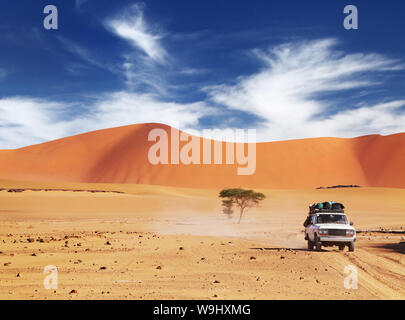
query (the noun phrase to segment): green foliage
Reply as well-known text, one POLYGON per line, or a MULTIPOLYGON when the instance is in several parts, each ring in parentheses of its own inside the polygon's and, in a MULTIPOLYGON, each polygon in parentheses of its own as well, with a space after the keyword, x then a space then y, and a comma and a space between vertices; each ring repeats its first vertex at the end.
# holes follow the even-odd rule
POLYGON ((259 205, 259 202, 265 199, 265 194, 258 192, 253 191, 255 190, 250 190, 238 188, 233 188, 229 189, 224 189, 219 192, 219 197, 226 200, 222 200, 223 211, 224 213, 229 212, 233 212, 232 210, 233 204, 240 209, 240 215, 238 223, 240 223, 243 213, 246 208, 254 207, 259 205))

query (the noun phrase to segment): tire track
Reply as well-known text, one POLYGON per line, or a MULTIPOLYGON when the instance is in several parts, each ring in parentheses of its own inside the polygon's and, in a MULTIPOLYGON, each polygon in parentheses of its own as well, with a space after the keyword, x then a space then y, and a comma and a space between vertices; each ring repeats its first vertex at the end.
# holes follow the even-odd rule
POLYGON ((403 287, 399 287, 399 284, 405 283, 405 271, 402 267, 394 266, 389 260, 368 252, 364 249, 357 249, 357 251, 349 254, 333 253, 322 255, 320 257, 322 261, 342 274, 342 286, 343 284, 343 280, 346 276, 344 273, 344 268, 348 265, 353 265, 357 267, 358 273, 358 280, 359 286, 362 286, 378 299, 405 299, 405 290, 403 287))

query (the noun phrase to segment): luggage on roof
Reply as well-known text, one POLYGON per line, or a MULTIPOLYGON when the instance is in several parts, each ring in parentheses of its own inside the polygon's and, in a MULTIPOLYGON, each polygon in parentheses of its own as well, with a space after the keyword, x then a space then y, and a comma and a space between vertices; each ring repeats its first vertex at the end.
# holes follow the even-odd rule
POLYGON ((327 202, 323 202, 315 203, 309 206, 309 215, 320 212, 336 212, 343 213, 345 208, 343 204, 331 201, 325 201, 327 202))

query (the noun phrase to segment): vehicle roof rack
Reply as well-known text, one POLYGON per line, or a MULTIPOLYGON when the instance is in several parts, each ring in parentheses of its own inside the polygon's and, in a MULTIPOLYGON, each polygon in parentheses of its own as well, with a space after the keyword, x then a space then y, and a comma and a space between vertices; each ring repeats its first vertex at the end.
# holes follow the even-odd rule
POLYGON ((327 209, 315 209, 310 212, 310 214, 323 213, 344 213, 344 209, 337 210, 327 209))

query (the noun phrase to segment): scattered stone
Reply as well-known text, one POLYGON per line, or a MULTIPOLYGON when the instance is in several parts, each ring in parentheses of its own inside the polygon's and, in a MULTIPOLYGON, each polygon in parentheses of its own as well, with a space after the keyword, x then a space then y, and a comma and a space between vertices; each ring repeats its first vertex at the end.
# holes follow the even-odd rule
POLYGON ((34 253, 32 254, 30 255, 32 256, 36 256, 36 254, 34 253))
POLYGON ((77 294, 77 290, 73 289, 74 290, 71 290, 69 294, 77 294))
POLYGON ((17 273, 16 277, 21 277, 20 273, 17 273))
POLYGON ((157 266, 156 269, 161 270, 162 268, 162 266, 157 266))
POLYGON ((220 281, 216 280, 212 283, 220 283, 220 281))
POLYGON ((112 244, 108 241, 106 241, 105 245, 110 245, 112 244))
POLYGON ((30 238, 29 239, 28 237, 27 242, 31 243, 35 241, 34 239, 30 238))
POLYGON ((250 260, 256 260, 256 257, 252 256, 251 255, 250 260))
POLYGON ((106 270, 106 268, 107 267, 104 266, 100 267, 100 270, 106 270))
POLYGON ((183 247, 179 247, 179 250, 184 250, 184 248, 183 247))
POLYGON ((285 259, 285 257, 284 256, 280 256, 280 259, 285 259))

